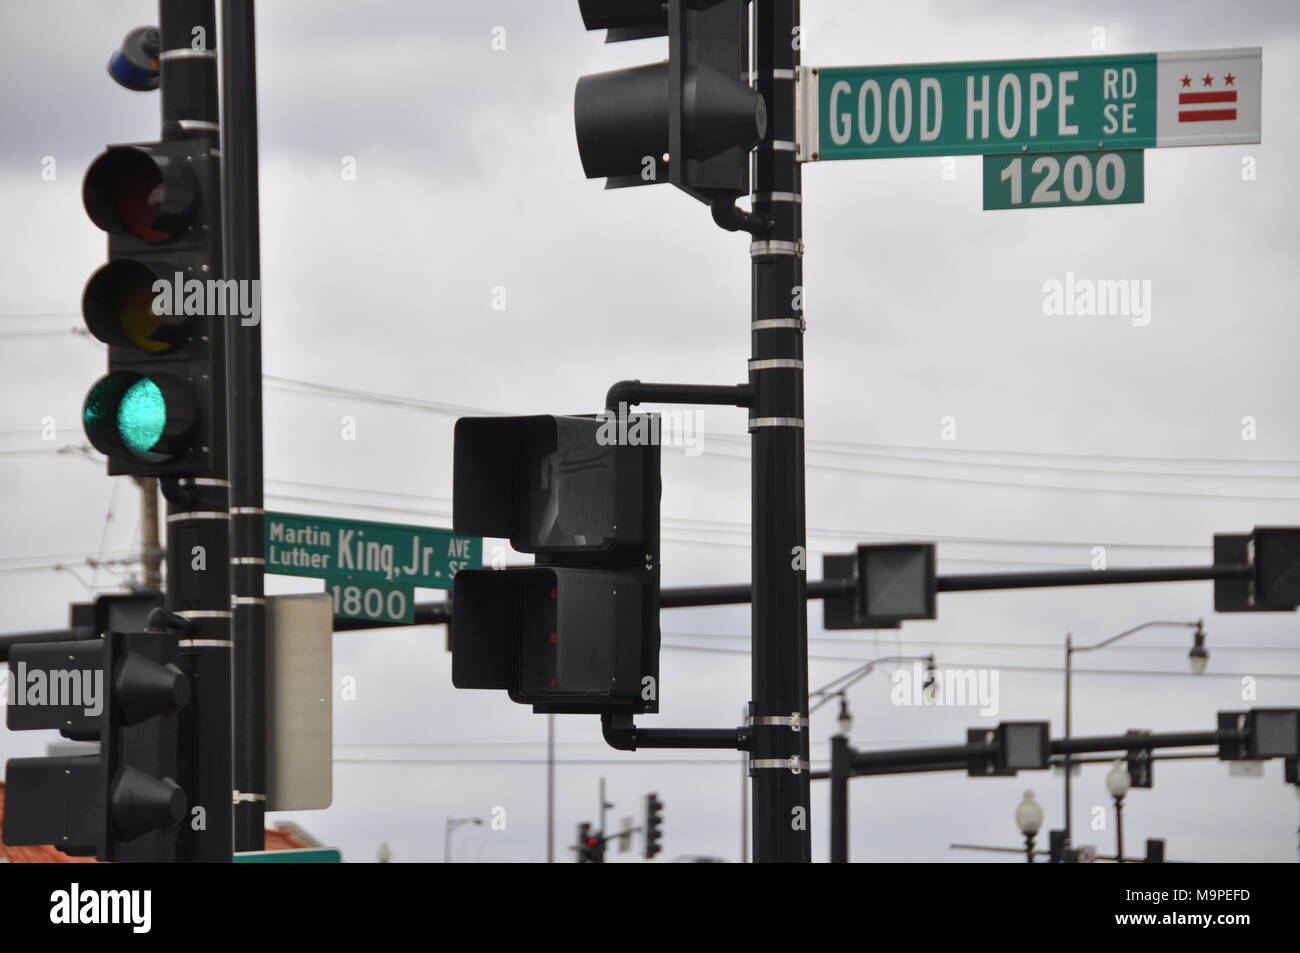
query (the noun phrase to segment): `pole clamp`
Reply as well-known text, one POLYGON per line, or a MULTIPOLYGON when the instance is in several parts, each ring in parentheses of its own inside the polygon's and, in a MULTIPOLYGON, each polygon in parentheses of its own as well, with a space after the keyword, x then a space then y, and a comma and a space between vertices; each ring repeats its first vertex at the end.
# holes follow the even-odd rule
POLYGON ((798 775, 810 767, 808 762, 795 755, 785 759, 755 759, 750 762, 751 769, 764 769, 787 770, 792 774, 798 775))
POLYGON ((792 731, 798 732, 809 725, 808 717, 797 712, 793 712, 786 716, 757 716, 749 718, 749 725, 764 726, 789 727, 792 731))

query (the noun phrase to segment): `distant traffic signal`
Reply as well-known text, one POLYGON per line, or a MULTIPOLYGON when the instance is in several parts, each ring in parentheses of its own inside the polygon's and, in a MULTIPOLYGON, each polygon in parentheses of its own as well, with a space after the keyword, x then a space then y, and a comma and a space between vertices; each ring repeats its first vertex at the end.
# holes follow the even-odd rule
POLYGON ((10 730, 56 729, 68 739, 100 742, 98 755, 13 759, 7 762, 3 841, 10 845, 52 844, 72 856, 92 855, 107 861, 170 861, 176 859, 175 826, 183 819, 187 798, 176 782, 178 750, 175 714, 189 703, 190 683, 176 666, 176 636, 165 631, 109 632, 102 638, 74 642, 15 645, 9 651, 9 664, 14 681, 13 702, 7 707, 6 720, 10 730))
POLYGON ((109 474, 164 475, 211 469, 220 430, 213 430, 222 407, 213 361, 221 340, 213 312, 229 308, 231 284, 218 281, 220 240, 217 165, 208 137, 111 147, 92 163, 84 179, 83 198, 89 218, 109 235, 109 261, 90 278, 83 293, 83 315, 89 332, 108 345, 108 373, 92 386, 83 405, 83 425, 90 442, 108 457, 109 474))
POLYGON ((614 417, 461 418, 455 428, 453 525, 456 533, 508 538, 516 551, 536 554, 536 566, 491 570, 460 570, 454 580, 455 623, 452 629, 452 676, 455 687, 506 689, 513 701, 534 705, 539 712, 652 712, 658 710, 659 445, 624 439, 655 420, 639 413, 621 421, 614 417))
POLYGON ((747 82, 747 0, 578 0, 587 30, 607 29, 607 42, 669 36, 669 61, 580 77, 575 91, 574 116, 580 155, 587 178, 606 178, 608 188, 653 184, 667 180, 707 204, 719 199, 729 202, 748 192, 748 152, 766 136, 766 109, 762 98, 747 82))
POLYGON ((1300 605, 1300 527, 1256 527, 1251 534, 1215 534, 1214 539, 1214 565, 1219 568, 1247 566, 1250 571, 1249 575, 1214 579, 1214 606, 1216 612, 1292 612, 1300 605))
POLYGON ((590 823, 585 822, 578 825, 576 857, 578 863, 604 863, 605 841, 601 835, 592 831, 590 823))
MULTIPOLYGON (((1148 789, 1153 787, 1153 762, 1151 749, 1147 748, 1140 749, 1132 748, 1127 751, 1126 758, 1126 765, 1131 781, 1131 787, 1148 789)), ((1132 730, 1126 732, 1126 736, 1138 737, 1151 733, 1145 730, 1132 730)))
POLYGON ((646 816, 644 832, 644 856, 647 860, 652 859, 662 851, 663 802, 659 800, 656 793, 646 795, 646 816))

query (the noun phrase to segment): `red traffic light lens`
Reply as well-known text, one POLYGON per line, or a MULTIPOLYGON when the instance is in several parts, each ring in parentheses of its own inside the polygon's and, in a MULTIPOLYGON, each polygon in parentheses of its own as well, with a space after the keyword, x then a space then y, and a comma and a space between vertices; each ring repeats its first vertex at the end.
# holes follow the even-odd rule
POLYGON ((101 155, 88 169, 83 186, 83 201, 88 214, 97 226, 109 233, 133 237, 150 242, 158 242, 172 238, 184 231, 197 200, 197 182, 190 157, 179 153, 174 145, 167 148, 138 146, 113 147, 101 155))
POLYGON ((164 191, 161 174, 155 166, 146 165, 131 171, 135 174, 120 184, 117 198, 119 218, 131 234, 150 241, 157 241, 170 237, 169 233, 150 227, 163 205, 164 191))

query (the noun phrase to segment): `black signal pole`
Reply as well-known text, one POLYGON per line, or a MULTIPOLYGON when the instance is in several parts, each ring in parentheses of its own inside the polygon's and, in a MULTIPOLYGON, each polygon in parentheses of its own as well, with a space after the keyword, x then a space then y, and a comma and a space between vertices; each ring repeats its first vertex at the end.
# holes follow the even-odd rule
MULTIPOLYGON (((228 485, 225 466, 224 362, 221 357, 225 328, 220 317, 208 316, 205 323, 214 353, 213 426, 212 468, 181 477, 167 476, 160 481, 167 503, 166 562, 167 566, 166 607, 188 622, 188 630, 179 638, 179 666, 191 681, 192 699, 178 717, 178 780, 186 795, 189 812, 180 825, 177 856, 186 861, 230 862, 232 858, 231 616, 228 572, 228 485)), ((217 154, 219 129, 214 0, 160 0, 160 83, 164 139, 189 138, 210 141, 212 155, 217 154)), ((221 277, 220 248, 214 252, 213 274, 193 277, 221 277)), ((219 209, 210 209, 204 220, 219 228, 219 209)), ((217 184, 213 176, 203 194, 215 200, 217 184)))
POLYGON ((755 0, 752 63, 756 87, 767 106, 767 136, 754 150, 753 211, 771 223, 751 244, 752 292, 750 383, 753 394, 749 423, 752 442, 752 753, 754 858, 756 862, 807 862, 811 860, 809 760, 807 717, 806 542, 804 466, 801 175, 795 149, 796 76, 799 64, 799 0, 755 0))
MULTIPOLYGON (((230 576, 232 596, 235 685, 234 714, 234 806, 236 850, 263 850, 265 845, 266 770, 264 533, 260 294, 251 299, 260 303, 252 317, 229 317, 226 341, 230 484, 230 576)), ((260 284, 257 129, 254 0, 222 0, 222 17, 224 253, 227 277, 260 284)))

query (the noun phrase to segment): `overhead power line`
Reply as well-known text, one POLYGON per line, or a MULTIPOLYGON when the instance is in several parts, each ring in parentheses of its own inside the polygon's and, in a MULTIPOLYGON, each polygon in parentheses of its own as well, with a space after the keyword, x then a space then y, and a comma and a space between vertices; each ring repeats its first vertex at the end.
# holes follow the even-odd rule
MULTIPOLYGON (((1100 546, 1109 549, 1162 550, 1186 550, 1205 551, 1212 547, 1207 544, 1150 543, 1050 540, 998 537, 957 536, 937 534, 823 529, 809 527, 809 535, 858 539, 875 539, 922 540, 951 543, 1026 547, 1085 548, 1100 546)), ((415 499, 450 505, 452 498, 387 490, 378 490, 306 481, 270 479, 266 482, 290 486, 320 489, 373 496, 415 499)), ((686 517, 665 520, 663 524, 697 525, 710 531, 737 532, 750 532, 750 524, 746 522, 709 520, 686 517)), ((351 501, 321 501, 363 505, 351 501)), ((446 515, 441 512, 430 515, 446 515)))
MULTIPOLYGON (((1253 466, 1261 465, 1300 466, 1300 459, 1253 459, 1124 455, 1030 450, 989 449, 821 440, 808 440, 805 447, 807 451, 867 455, 872 451, 886 450, 948 454, 967 454, 1112 461, 1145 463, 1253 466)), ((392 395, 274 375, 264 375, 264 380, 272 385, 270 389, 303 394, 313 393, 357 399, 449 414, 503 416, 506 412, 484 408, 392 395)), ((1210 479, 1252 477, 1279 479, 1294 479, 1300 474, 1263 477, 1257 474, 1190 474, 1174 472, 1117 470, 1103 472, 1114 475, 1186 476, 1210 479)), ((960 465, 1017 466, 1013 464, 996 464, 990 461, 966 461, 914 458, 890 454, 892 459, 960 465)), ((749 437, 733 434, 705 433, 702 438, 747 445, 749 437)), ((1099 472, 1062 466, 1062 472, 1099 472)))

